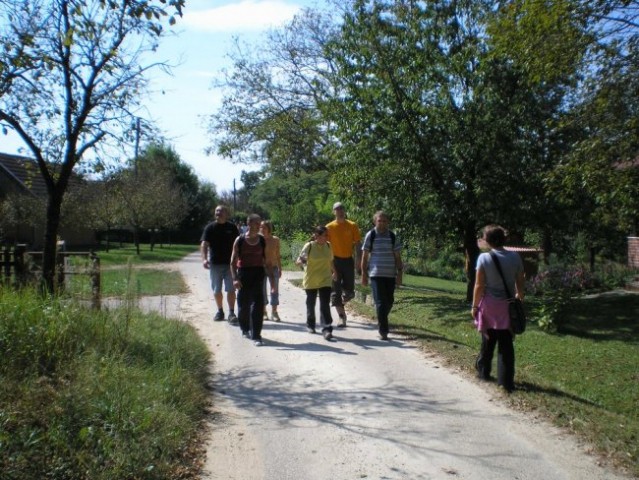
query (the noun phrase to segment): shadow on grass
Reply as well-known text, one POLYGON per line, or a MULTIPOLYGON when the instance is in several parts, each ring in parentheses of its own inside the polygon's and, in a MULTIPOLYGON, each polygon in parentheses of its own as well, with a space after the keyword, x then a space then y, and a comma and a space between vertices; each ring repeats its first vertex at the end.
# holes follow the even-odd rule
POLYGON ((570 314, 566 323, 560 330, 562 334, 599 341, 611 340, 634 344, 639 343, 639 295, 632 294, 603 296, 578 299, 572 302, 570 314))
POLYGON ((546 395, 552 397, 564 399, 568 399, 577 403, 594 407, 599 409, 606 410, 602 405, 586 399, 555 388, 548 388, 528 382, 516 382, 517 389, 528 392, 546 395))

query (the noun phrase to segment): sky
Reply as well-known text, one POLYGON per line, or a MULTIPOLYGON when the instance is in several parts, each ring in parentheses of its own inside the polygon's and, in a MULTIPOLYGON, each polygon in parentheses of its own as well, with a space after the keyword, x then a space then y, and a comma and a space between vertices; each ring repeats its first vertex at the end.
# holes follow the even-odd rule
MULTIPOLYGON (((214 183, 218 192, 231 191, 233 187, 242 188, 240 177, 242 170, 250 171, 257 169, 255 165, 237 165, 216 156, 207 156, 204 150, 212 144, 206 129, 206 116, 214 112, 220 106, 223 92, 212 87, 213 80, 221 77, 221 70, 232 66, 227 56, 231 49, 233 38, 239 38, 242 42, 255 43, 270 28, 280 26, 288 22, 303 8, 321 4, 321 0, 245 0, 241 1, 215 0, 187 0, 184 15, 173 28, 178 33, 177 37, 167 36, 152 61, 166 61, 172 64, 180 63, 172 71, 172 77, 157 70, 152 78, 151 93, 147 105, 151 118, 184 162, 190 165, 201 180, 214 183)), ((0 150, 4 153, 29 155, 19 149, 23 146, 17 137, 8 136, 1 139, 0 150)))

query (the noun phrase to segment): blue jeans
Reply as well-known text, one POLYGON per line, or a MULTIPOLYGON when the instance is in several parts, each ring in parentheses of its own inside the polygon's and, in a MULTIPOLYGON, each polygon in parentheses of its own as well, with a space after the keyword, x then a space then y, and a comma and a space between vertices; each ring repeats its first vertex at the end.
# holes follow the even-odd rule
POLYGON ((388 317, 394 303, 394 294, 396 283, 395 277, 370 277, 370 284, 375 304, 378 323, 379 333, 386 336, 389 332, 389 326, 388 317))
POLYGON ((224 284, 224 292, 230 292, 234 290, 230 267, 230 264, 211 264, 209 269, 212 291, 216 294, 222 293, 222 284, 224 284))
POLYGON ((273 269, 273 283, 270 283, 270 281, 264 280, 264 302, 266 306, 268 303, 269 294, 267 291, 267 285, 269 282, 271 287, 270 298, 270 305, 275 306, 279 305, 279 284, 280 270, 276 265, 273 269))

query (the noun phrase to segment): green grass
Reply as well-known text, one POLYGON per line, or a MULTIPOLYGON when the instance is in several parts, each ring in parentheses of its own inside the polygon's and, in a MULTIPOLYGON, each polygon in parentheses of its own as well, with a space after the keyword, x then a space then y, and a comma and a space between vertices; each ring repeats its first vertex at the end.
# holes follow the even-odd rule
MULTIPOLYGON (((626 295, 576 299, 572 304, 569 319, 559 334, 548 334, 537 329, 534 322, 535 298, 527 302, 532 321, 526 333, 516 338, 516 385, 518 390, 507 399, 514 407, 542 412, 558 425, 567 428, 592 444, 600 454, 639 477, 639 295, 626 295)), ((470 376, 474 376, 474 360, 479 349, 480 339, 473 325, 465 297, 466 285, 462 283, 455 285, 427 278, 407 276, 405 280, 408 288, 397 289, 395 307, 391 313, 391 324, 396 330, 420 342, 425 350, 436 352, 445 363, 460 369, 470 376)), ((352 302, 355 309, 374 319, 373 308, 360 302, 352 302)))
MULTIPOLYGON (((134 245, 124 245, 123 249, 111 247, 109 252, 100 251, 96 252, 100 260, 100 273, 101 295, 105 297, 131 295, 157 296, 162 295, 178 295, 188 292, 186 284, 179 272, 168 269, 145 267, 145 265, 154 265, 179 261, 185 256, 197 250, 197 246, 187 245, 172 245, 161 248, 157 246, 151 252, 148 245, 141 246, 141 254, 137 256, 134 245)), ((72 276, 66 287, 68 293, 83 299, 89 299, 91 295, 91 287, 89 275, 81 273, 72 276)), ((73 260, 77 272, 83 272, 90 266, 86 258, 80 257, 73 260)))
POLYGON ((131 244, 124 244, 123 247, 115 246, 111 245, 109 252, 102 250, 97 251, 102 268, 115 265, 125 265, 130 262, 134 265, 140 265, 154 263, 162 263, 179 261, 185 256, 198 250, 200 245, 166 245, 162 246, 156 245, 153 251, 151 251, 149 245, 141 245, 140 250, 140 255, 137 255, 135 246, 131 244))
POLYGON ((208 400, 207 388, 209 352, 193 328, 182 322, 165 319, 157 315, 145 315, 131 308, 99 312, 84 308, 68 300, 44 299, 32 292, 15 293, 0 289, 0 349, 3 353, 0 372, 0 477, 7 480, 32 478, 105 480, 186 478, 187 471, 196 471, 201 454, 198 439, 208 400))

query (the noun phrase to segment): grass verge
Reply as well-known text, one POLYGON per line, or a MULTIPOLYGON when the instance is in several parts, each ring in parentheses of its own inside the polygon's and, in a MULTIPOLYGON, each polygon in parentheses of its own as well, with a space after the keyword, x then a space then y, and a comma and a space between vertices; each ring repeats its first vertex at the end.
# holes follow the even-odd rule
MULTIPOLYGON (((537 329, 534 321, 535 299, 527 302, 533 322, 526 333, 516 338, 516 392, 508 397, 508 402, 516 408, 538 411, 560 426, 568 429, 593 446, 596 453, 608 459, 611 463, 639 478, 639 295, 627 294, 574 299, 568 321, 559 334, 548 334, 537 329)), ((396 290, 396 302, 390 317, 391 324, 395 332, 404 334, 420 343, 425 350, 436 353, 447 365, 474 377, 474 362, 481 341, 473 326, 465 296, 466 284, 405 275, 406 287, 396 290)), ((360 301, 351 304, 360 313, 374 319, 374 308, 360 301)), ((370 294, 370 289, 359 286, 359 292, 370 294)))
POLYGON ((32 292, 17 293, 0 289, 0 350, 4 353, 0 369, 0 477, 7 480, 31 478, 108 480, 186 478, 198 465, 198 437, 207 404, 206 384, 208 372, 209 352, 193 328, 186 324, 127 308, 106 312, 91 311, 66 300, 44 299, 32 292))

